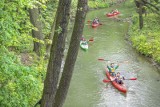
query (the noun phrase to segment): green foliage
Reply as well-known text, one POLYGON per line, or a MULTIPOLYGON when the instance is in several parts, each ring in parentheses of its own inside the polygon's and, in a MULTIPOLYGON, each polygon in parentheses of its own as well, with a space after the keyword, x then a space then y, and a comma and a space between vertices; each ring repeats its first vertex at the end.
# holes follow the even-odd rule
POLYGON ((59 2, 53 1, 49 1, 46 5, 47 8, 42 8, 41 11, 41 15, 40 13, 41 20, 43 24, 43 33, 45 36, 46 39, 47 37, 47 35, 48 37, 51 31, 51 28, 54 21, 54 18, 56 13, 57 3, 59 2))
POLYGON ((13 1, 5 0, 5 2, 3 1, 0 2, 0 20, 0 29, 1 27, 0 36, 0 41, 1 45, 8 47, 11 46, 20 47, 22 43, 26 42, 29 43, 30 43, 29 40, 25 39, 24 35, 27 36, 29 36, 32 28, 32 26, 29 19, 27 9, 31 5, 26 3, 30 2, 27 0, 22 1, 24 2, 17 0, 13 1), (26 40, 28 41, 23 41, 26 40))
MULTIPOLYGON (((33 56, 31 64, 28 66, 23 65, 21 61, 21 55, 16 55, 22 52, 28 52, 32 51, 33 41, 34 40, 31 35, 31 30, 34 29, 34 28, 30 22, 29 14, 27 9, 35 7, 35 4, 38 4, 38 6, 45 10, 45 5, 43 5, 47 0, 1 0, 0 5, 0 37, 0 44, 1 42, 0 51, 0 66, 1 64, 0 71, 0 107, 33 107, 34 104, 40 99, 43 85, 43 80, 45 75, 46 67, 46 62, 40 58, 39 60, 33 58, 37 55, 31 56, 33 56), (9 49, 10 51, 7 50, 9 49)), ((39 41, 42 42, 44 41, 39 41)))
POLYGON ((154 14, 148 14, 147 17, 144 17, 144 26, 142 30, 139 30, 138 27, 138 16, 133 16, 133 26, 132 24, 131 28, 129 32, 129 35, 131 35, 131 40, 133 44, 133 48, 134 46, 140 53, 145 55, 146 56, 152 57, 153 59, 159 63, 160 63, 160 21, 159 19, 160 17, 154 14))
POLYGON ((1 47, 0 60, 0 66, 1 64, 0 71, 1 71, 0 74, 0 106, 3 107, 33 107, 33 106, 36 102, 41 97, 41 93, 43 84, 42 79, 42 75, 40 74, 44 74, 45 69, 44 69, 40 66, 37 65, 37 67, 30 66, 30 67, 22 65, 19 58, 14 55, 14 53, 9 52, 4 48, 6 47, 1 47))
POLYGON ((109 7, 109 4, 108 3, 103 1, 104 0, 97 0, 93 1, 89 1, 88 4, 90 8, 100 8, 109 7))
MULTIPOLYGON (((0 5, 0 29, 1 27, 0 34, 0 41, 1 45, 8 47, 15 47, 17 51, 18 50, 23 51, 23 49, 28 50, 32 50, 32 46, 33 40, 31 35, 31 30, 35 28, 33 26, 30 22, 30 19, 28 11, 29 8, 37 7, 35 5, 39 4, 38 5, 38 6, 45 10, 46 6, 43 4, 49 0, 16 0, 12 1, 8 0, 1 0, 0 5)), ((46 21, 51 19, 51 16, 50 19, 49 19, 45 17, 46 21)), ((47 24, 45 25, 46 29, 48 26, 46 26, 47 24)), ((50 26, 49 24, 49 28, 51 28, 50 26)), ((53 21, 52 19, 51 21, 53 21)))

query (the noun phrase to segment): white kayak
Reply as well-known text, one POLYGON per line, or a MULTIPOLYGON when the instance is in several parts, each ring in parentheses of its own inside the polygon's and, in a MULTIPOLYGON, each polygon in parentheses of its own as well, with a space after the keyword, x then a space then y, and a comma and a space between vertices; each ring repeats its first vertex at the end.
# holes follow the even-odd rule
POLYGON ((82 41, 81 39, 80 43, 80 47, 84 50, 86 50, 84 51, 88 50, 88 42, 86 41, 82 41))

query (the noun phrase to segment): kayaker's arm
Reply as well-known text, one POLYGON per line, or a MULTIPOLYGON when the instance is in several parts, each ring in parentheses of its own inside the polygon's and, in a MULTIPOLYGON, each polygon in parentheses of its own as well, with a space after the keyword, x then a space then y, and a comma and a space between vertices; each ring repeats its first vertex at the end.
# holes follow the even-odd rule
POLYGON ((110 66, 107 65, 108 70, 111 71, 111 70, 110 66))
POLYGON ((115 78, 111 79, 111 81, 115 81, 116 80, 116 76, 115 78))
POLYGON ((115 70, 118 69, 119 65, 119 64, 115 66, 115 70))
POLYGON ((122 76, 122 79, 125 80, 125 78, 126 77, 122 76))

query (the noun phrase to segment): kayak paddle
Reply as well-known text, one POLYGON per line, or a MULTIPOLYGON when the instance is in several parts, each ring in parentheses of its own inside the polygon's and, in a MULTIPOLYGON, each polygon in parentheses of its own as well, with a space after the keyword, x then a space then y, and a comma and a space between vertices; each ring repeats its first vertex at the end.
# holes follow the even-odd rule
POLYGON ((137 80, 137 78, 131 78, 129 79, 123 79, 126 80, 137 80))
POLYGON ((109 82, 111 82, 111 80, 103 79, 103 81, 104 83, 109 82))
POLYGON ((94 41, 93 37, 88 40, 89 41, 94 41))
POLYGON ((127 61, 117 61, 117 63, 129 63, 129 61, 125 60, 127 61))
MULTIPOLYGON (((92 20, 88 20, 87 22, 92 22, 92 20)), ((102 23, 99 23, 99 25, 102 25, 102 23)))
MULTIPOLYGON (((104 58, 100 58, 97 60, 104 61, 109 61, 111 60, 102 59, 104 58)), ((129 61, 122 61, 118 62, 117 60, 117 63, 124 63, 129 61)))
POLYGON ((104 58, 100 58, 97 60, 102 61, 109 61, 111 60, 102 59, 104 58))
MULTIPOLYGON (((104 83, 109 82, 113 82, 111 80, 103 79, 103 80, 104 83)), ((123 79, 126 80, 137 80, 137 78, 131 78, 129 79, 123 79)))

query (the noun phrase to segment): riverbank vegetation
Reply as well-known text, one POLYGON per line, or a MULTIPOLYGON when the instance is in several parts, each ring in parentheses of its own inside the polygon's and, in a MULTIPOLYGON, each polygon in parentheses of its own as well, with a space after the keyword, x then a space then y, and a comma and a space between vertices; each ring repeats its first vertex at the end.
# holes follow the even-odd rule
POLYGON ((147 14, 146 18, 145 16, 144 19, 144 25, 142 30, 139 29, 139 22, 136 20, 138 20, 138 16, 136 15, 133 16, 133 24, 131 25, 131 29, 129 31, 129 35, 131 36, 131 40, 134 48, 142 54, 148 57, 150 57, 154 59, 154 60, 160 64, 160 19, 159 21, 160 17, 160 16, 156 14, 150 13, 152 14, 147 14))
POLYGON ((130 35, 133 46, 137 51, 144 55, 148 57, 153 58, 153 60, 159 64, 160 64, 160 29, 160 9, 159 0, 155 0, 149 1, 142 0, 136 1, 138 0, 134 0, 135 3, 137 8, 136 11, 137 13, 133 15, 132 20, 133 22, 131 26, 129 31, 129 35, 130 35))
MULTIPOLYGON (((0 3, 0 29, 1 27, 0 34, 0 44, 1 42, 0 49, 1 53, 0 54, 0 65, 1 63, 0 72, 0 106, 5 107, 33 107, 36 102, 42 97, 43 82, 44 82, 47 69, 48 57, 52 41, 54 29, 55 23, 54 25, 59 0, 22 0, 24 1, 17 0, 13 1, 7 0, 2 0, 0 3)), ((78 1, 76 0, 72 2, 71 9, 71 15, 75 15, 78 1)), ((79 0, 79 6, 85 7, 80 3, 84 1, 86 6, 86 1, 79 0)), ((59 28, 55 31, 59 34, 63 29, 59 28)), ((67 20, 69 19, 67 13, 67 20)), ((82 34, 80 31, 78 35, 82 34)), ((81 14, 83 13, 78 13, 81 14)))
POLYGON ((110 2, 108 2, 105 0, 89 0, 88 4, 90 9, 103 8, 109 7, 110 2))

